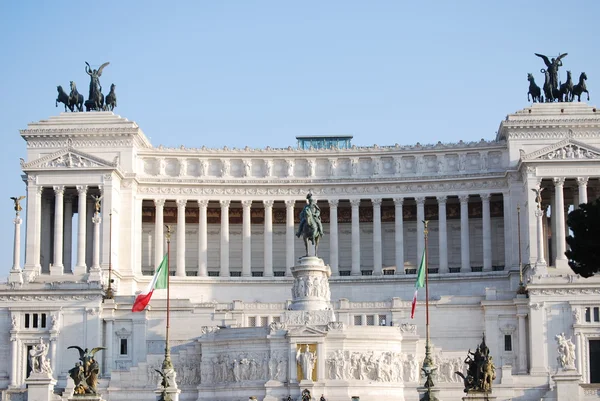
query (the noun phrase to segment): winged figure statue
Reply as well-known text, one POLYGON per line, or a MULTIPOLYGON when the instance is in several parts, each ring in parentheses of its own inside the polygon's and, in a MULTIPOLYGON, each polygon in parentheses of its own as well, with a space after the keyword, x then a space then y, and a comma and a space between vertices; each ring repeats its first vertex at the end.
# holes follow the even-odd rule
POLYGON ((17 213, 23 210, 20 204, 21 201, 27 197, 25 196, 20 196, 18 197, 10 197, 11 201, 12 199, 14 203, 14 209, 17 213))
POLYGON ((98 69, 93 69, 88 62, 85 62, 86 66, 85 72, 90 76, 89 95, 88 102, 93 102, 93 108, 97 110, 101 110, 103 106, 104 98, 102 94, 102 87, 100 83, 99 78, 102 74, 103 69, 111 63, 107 62, 103 63, 98 69))
POLYGON ((69 372, 75 383, 75 394, 96 394, 98 381, 99 369, 99 365, 94 357, 97 352, 107 349, 104 347, 96 347, 89 350, 87 348, 83 349, 77 346, 70 346, 66 349, 77 349, 79 352, 79 361, 69 372))
POLYGON ((550 83, 552 89, 558 89, 559 84, 558 77, 558 69, 563 65, 561 59, 568 55, 568 53, 560 54, 557 58, 553 58, 549 59, 547 56, 537 53, 533 53, 538 57, 542 58, 547 68, 547 69, 542 71, 543 74, 547 70, 549 73, 550 83))

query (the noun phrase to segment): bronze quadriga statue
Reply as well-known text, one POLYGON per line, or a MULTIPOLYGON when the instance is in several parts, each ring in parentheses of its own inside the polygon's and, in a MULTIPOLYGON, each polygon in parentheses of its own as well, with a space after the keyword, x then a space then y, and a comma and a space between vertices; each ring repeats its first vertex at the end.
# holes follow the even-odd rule
POLYGON ((495 371, 495 367, 493 363, 493 359, 489 354, 489 349, 485 343, 485 335, 484 335, 481 343, 477 348, 475 352, 468 351, 468 354, 464 362, 468 366, 466 375, 461 372, 454 372, 463 379, 465 388, 464 389, 465 393, 481 392, 488 393, 492 391, 492 385, 493 381, 496 377, 495 371))

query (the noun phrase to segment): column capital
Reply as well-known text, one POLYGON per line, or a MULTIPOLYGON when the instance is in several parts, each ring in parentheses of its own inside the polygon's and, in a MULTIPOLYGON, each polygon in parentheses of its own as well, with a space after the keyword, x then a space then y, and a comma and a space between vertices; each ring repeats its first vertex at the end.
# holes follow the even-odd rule
POLYGON ((79 195, 86 195, 86 194, 88 187, 87 185, 77 185, 76 188, 79 195))
POLYGON ((208 204, 208 200, 206 199, 198 199, 197 202, 200 208, 206 208, 208 204))
POLYGON ((396 206, 403 206, 403 204, 404 198, 400 197, 396 197, 398 198, 393 198, 393 201, 396 206))
POLYGON ((220 200, 219 202, 222 208, 225 208, 230 206, 231 201, 229 200, 220 200))
POLYGON ((252 200, 242 200, 241 202, 243 207, 246 208, 250 208, 252 204, 252 200))
POLYGON ((285 200, 284 203, 285 201, 286 208, 293 208, 295 205, 296 201, 294 200, 285 200))
POLYGON ((491 197, 491 194, 487 193, 483 193, 485 194, 480 194, 480 195, 482 202, 489 202, 491 197))
POLYGON ((350 203, 353 208, 356 207, 356 208, 360 205, 360 201, 362 200, 359 199, 350 199, 350 203))
POLYGON ((587 185, 589 177, 577 177, 576 179, 579 186, 583 186, 587 185))
POLYGON ((382 199, 380 198, 372 198, 371 200, 373 207, 380 207, 382 202, 382 199))
POLYGON ((155 206, 160 207, 164 207, 166 200, 164 199, 154 199, 154 202, 155 206))
POLYGON ((177 198, 176 203, 179 208, 184 207, 185 207, 187 203, 187 199, 178 199, 177 198))
POLYGON ((468 203, 469 197, 468 193, 467 195, 460 195, 458 196, 460 203, 468 203))
POLYGON ((274 200, 263 200, 263 204, 265 208, 272 208, 274 204, 274 200))
POLYGON ((328 199, 329 206, 332 208, 337 208, 339 204, 339 199, 328 199))
POLYGON ((443 196, 438 196, 436 197, 438 204, 446 204, 447 200, 447 196, 445 195, 441 195, 443 196))
POLYGON ((35 187, 35 193, 37 196, 41 196, 43 192, 44 188, 43 186, 39 185, 35 187))
POLYGON ((62 185, 56 185, 52 187, 56 195, 63 195, 65 187, 62 185))
POLYGON ((416 205, 424 205, 425 201, 426 198, 424 197, 416 197, 414 198, 416 203, 418 204, 416 205))
POLYGON ((553 180, 555 187, 561 187, 563 186, 565 181, 565 177, 554 177, 553 180))

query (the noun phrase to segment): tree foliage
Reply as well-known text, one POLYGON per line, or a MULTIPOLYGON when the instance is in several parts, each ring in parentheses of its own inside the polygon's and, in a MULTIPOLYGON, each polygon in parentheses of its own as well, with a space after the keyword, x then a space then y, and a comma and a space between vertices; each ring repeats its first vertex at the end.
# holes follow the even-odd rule
POLYGON ((567 220, 567 224, 573 234, 567 237, 566 241, 570 248, 565 254, 569 260, 569 265, 574 272, 586 278, 592 276, 600 271, 600 198, 579 206, 579 208, 569 213, 567 220))

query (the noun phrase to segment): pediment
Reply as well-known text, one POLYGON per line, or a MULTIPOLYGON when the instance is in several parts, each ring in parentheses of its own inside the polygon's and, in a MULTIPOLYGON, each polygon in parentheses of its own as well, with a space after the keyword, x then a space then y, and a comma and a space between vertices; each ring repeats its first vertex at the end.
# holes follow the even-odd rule
POLYGON ((575 160, 600 159, 600 149, 566 137, 566 139, 554 144, 530 153, 526 155, 521 149, 521 159, 525 161, 538 160, 575 160))
POLYGON ((37 169, 62 168, 114 168, 118 167, 118 155, 113 162, 111 162, 93 155, 88 154, 69 147, 68 148, 62 149, 54 153, 29 162, 25 162, 21 159, 21 166, 23 170, 37 169))
POLYGON ((316 326, 307 326, 309 325, 291 329, 288 330, 288 336, 318 337, 327 336, 327 330, 315 327, 316 326))

